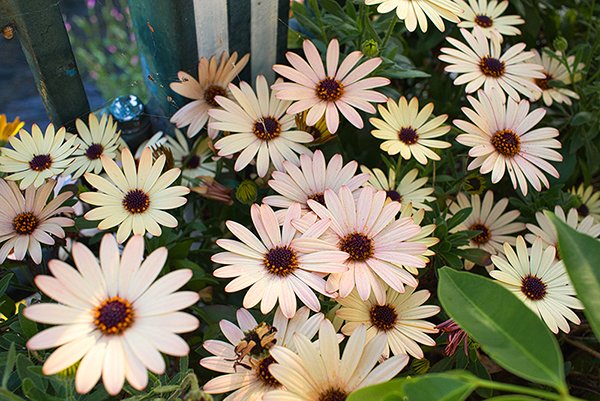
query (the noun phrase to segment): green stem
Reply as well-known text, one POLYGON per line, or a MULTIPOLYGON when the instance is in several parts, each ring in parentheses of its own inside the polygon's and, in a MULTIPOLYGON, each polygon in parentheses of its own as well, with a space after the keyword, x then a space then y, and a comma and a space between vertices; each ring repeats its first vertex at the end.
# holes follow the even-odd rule
POLYGON ((543 398, 548 400, 567 401, 584 401, 578 398, 569 396, 568 394, 557 394, 541 390, 510 384, 500 382, 484 381, 478 381, 475 382, 478 387, 487 388, 504 392, 523 394, 543 398))
POLYGON ((398 20, 399 19, 394 16, 393 15, 391 23, 388 29, 381 45, 381 51, 383 51, 389 40, 392 34, 396 24, 398 20))

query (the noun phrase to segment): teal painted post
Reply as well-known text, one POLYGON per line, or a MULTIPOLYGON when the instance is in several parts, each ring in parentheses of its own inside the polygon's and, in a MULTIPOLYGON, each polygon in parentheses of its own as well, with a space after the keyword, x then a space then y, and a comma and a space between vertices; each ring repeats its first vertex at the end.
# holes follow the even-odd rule
POLYGON ((89 105, 64 24, 58 1, 54 0, 0 0, 0 29, 8 25, 12 26, 15 32, 15 38, 19 39, 25 55, 34 77, 36 86, 40 94, 51 121, 58 126, 64 126, 73 129, 75 118, 84 118, 89 112, 89 105))
MULTIPOLYGON (((192 0, 129 0, 128 3, 140 53, 140 58, 146 83, 152 96, 150 100, 144 99, 151 114, 170 117, 185 101, 169 89, 169 84, 177 80, 177 72, 181 70, 188 71, 196 71, 198 60, 195 33, 193 4, 192 0)), ((167 122, 154 119, 154 126, 162 127, 167 122)), ((192 74, 197 75, 197 71, 192 74)))

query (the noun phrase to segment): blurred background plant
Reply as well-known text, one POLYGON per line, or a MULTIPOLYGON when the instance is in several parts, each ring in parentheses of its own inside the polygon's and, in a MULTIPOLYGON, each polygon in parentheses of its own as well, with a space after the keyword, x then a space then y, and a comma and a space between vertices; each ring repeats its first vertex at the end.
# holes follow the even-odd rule
POLYGON ((126 0, 108 0, 100 2, 93 0, 87 0, 87 16, 75 16, 66 22, 71 42, 80 70, 92 80, 106 102, 110 101, 115 97, 122 95, 127 87, 126 93, 137 95, 144 101, 148 99, 146 86, 144 84, 136 40, 132 27, 126 0))

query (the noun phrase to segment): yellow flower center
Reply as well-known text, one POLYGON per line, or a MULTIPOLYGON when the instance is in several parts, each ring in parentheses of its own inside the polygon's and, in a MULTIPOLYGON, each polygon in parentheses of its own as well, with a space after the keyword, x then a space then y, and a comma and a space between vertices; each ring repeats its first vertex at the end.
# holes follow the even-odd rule
POLYGON ((94 311, 94 323, 99 330, 105 335, 113 335, 120 334, 132 325, 134 318, 134 312, 130 302, 118 296, 114 296, 103 301, 94 311))
POLYGON ((20 235, 28 235, 32 234, 38 225, 39 221, 35 215, 31 212, 24 212, 17 215, 13 220, 13 227, 15 232, 20 235))
POLYGON ((212 85, 205 89, 204 94, 204 100, 211 106, 216 107, 220 107, 218 103, 216 102, 215 97, 218 96, 227 96, 227 92, 223 87, 216 85, 212 85))
POLYGON ((513 131, 508 129, 504 129, 496 132, 491 139, 491 144, 493 145, 497 152, 504 156, 509 157, 513 157, 520 152, 520 139, 518 135, 513 131))
POLYGON ((281 125, 278 120, 274 117, 265 117, 259 120, 254 123, 253 133, 255 134, 257 138, 267 141, 277 138, 281 133, 281 125))
POLYGON ((344 90, 344 86, 341 82, 330 77, 326 77, 317 84, 316 89, 316 94, 319 99, 330 102, 334 102, 341 98, 344 90))

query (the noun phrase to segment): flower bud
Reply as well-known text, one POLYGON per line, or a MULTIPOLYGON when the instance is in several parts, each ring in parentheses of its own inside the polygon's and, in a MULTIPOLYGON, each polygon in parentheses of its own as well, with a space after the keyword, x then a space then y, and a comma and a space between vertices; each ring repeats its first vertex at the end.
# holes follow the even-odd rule
POLYGON ((553 42, 553 45, 556 50, 563 52, 567 49, 568 45, 568 44, 567 40, 563 37, 562 36, 558 36, 553 42))
POLYGON ((379 48, 378 44, 375 40, 371 39, 368 39, 363 42, 361 46, 361 50, 363 54, 367 57, 373 57, 377 56, 379 52, 379 48))
POLYGON ((257 186, 254 181, 250 180, 243 180, 240 184, 236 189, 235 195, 237 200, 244 204, 251 205, 256 200, 257 196, 257 186))

